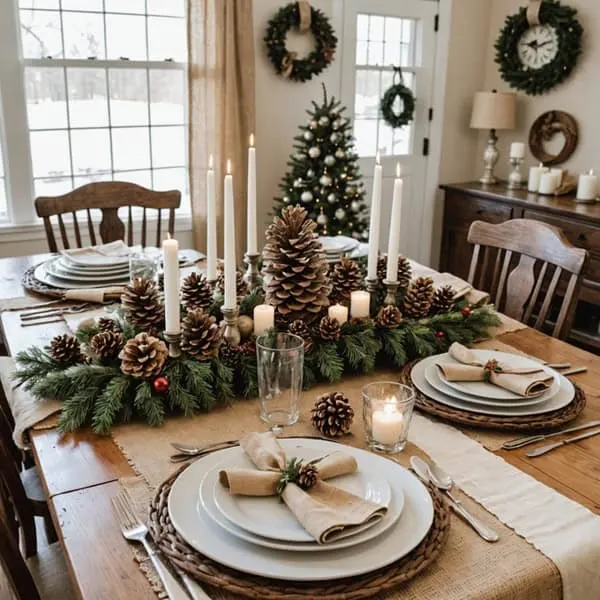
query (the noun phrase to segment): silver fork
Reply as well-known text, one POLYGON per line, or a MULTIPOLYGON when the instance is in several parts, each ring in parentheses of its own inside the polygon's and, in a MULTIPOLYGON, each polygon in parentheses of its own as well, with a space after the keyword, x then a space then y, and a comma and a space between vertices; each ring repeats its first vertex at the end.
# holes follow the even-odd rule
POLYGON ((189 600, 189 596, 180 584, 165 566, 159 557, 157 552, 151 547, 147 539, 148 531, 147 526, 138 519, 131 505, 130 498, 126 492, 122 491, 112 499, 113 507, 120 525, 123 536, 129 541, 133 541, 141 543, 151 560, 154 567, 158 574, 160 579, 163 584, 168 596, 172 600, 189 600))

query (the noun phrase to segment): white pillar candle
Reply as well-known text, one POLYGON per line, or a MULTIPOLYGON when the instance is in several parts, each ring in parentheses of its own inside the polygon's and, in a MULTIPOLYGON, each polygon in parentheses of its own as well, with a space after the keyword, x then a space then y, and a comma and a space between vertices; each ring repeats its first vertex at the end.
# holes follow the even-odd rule
POLYGON ((397 283, 399 245, 400 241, 402 201, 403 189, 403 182, 401 178, 401 174, 400 163, 396 164, 396 177, 394 181, 393 201, 391 214, 390 231, 388 242, 388 249, 386 277, 388 281, 397 283))
POLYGON ((355 291, 351 293, 351 302, 350 313, 353 318, 365 318, 370 316, 370 293, 365 291, 355 291))
POLYGON ((163 241, 162 247, 163 253, 164 283, 165 330, 168 334, 178 334, 180 331, 180 296, 179 291, 180 279, 179 275, 178 242, 170 237, 163 241))
POLYGON ((379 153, 377 153, 376 162, 374 169, 372 193, 370 212, 369 245, 367 279, 377 279, 377 263, 379 246, 381 208, 382 182, 382 167, 380 163, 379 153))
POLYGON ((510 158, 519 158, 521 159, 525 157, 525 144, 522 142, 513 142, 510 147, 510 155, 509 153, 510 158))
POLYGON ((598 177, 591 171, 587 174, 583 174, 579 176, 576 198, 577 200, 590 201, 597 199, 598 194, 598 177))
POLYGON ((539 189, 539 194, 551 195, 555 193, 556 187, 556 183, 557 179, 555 175, 549 172, 541 175, 539 189))
POLYGON ((563 170, 558 168, 554 168, 550 169, 550 174, 552 174, 555 178, 555 188, 557 188, 561 185, 563 176, 563 170))
POLYGON ((224 180, 224 289, 224 301, 223 308, 230 309, 237 307, 236 276, 235 228, 233 185, 230 162, 228 159, 227 164, 227 171, 224 180))
POLYGON ((548 168, 544 167, 542 163, 537 167, 531 167, 529 171, 528 187, 528 191, 534 193, 538 192, 540 186, 540 182, 541 176, 549 171, 548 168))
POLYGON ((257 220, 256 197, 256 150, 254 146, 254 135, 251 133, 248 151, 248 167, 247 190, 247 250, 248 254, 257 254, 257 220))
POLYGON ((340 325, 344 324, 348 319, 348 307, 338 304, 334 304, 328 308, 328 315, 329 317, 338 321, 340 325))
POLYGON ((216 261, 217 257, 216 240, 216 231, 217 227, 216 218, 215 176, 213 161, 213 156, 210 154, 206 180, 207 210, 207 269, 206 276, 209 281, 215 281, 217 278, 217 272, 216 261))
POLYGON ((397 444, 401 437, 403 432, 404 422, 403 415, 396 410, 392 401, 383 405, 383 410, 375 410, 372 415, 372 436, 375 441, 385 445, 392 445, 397 444))
POLYGON ((254 316, 254 333, 256 336, 264 334, 265 332, 274 327, 274 316, 275 310, 274 306, 263 304, 255 306, 253 314, 254 316))

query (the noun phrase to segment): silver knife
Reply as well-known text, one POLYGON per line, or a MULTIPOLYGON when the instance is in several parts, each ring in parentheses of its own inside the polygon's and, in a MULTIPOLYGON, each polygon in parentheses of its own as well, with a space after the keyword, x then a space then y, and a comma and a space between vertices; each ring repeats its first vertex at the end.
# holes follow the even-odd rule
POLYGON ((542 434, 523 437, 507 441, 502 446, 503 449, 508 450, 516 449, 530 444, 539 442, 549 438, 586 429, 593 427, 600 426, 600 420, 595 420, 577 426, 547 434, 542 434))
POLYGON ((193 600, 211 600, 210 596, 200 587, 200 585, 189 576, 185 574, 182 574, 182 578, 185 586, 192 599, 193 600))
POLYGON ((535 457, 540 456, 555 449, 567 444, 586 439, 600 434, 600 429, 594 431, 562 440, 530 451, 526 453, 528 457, 535 457))

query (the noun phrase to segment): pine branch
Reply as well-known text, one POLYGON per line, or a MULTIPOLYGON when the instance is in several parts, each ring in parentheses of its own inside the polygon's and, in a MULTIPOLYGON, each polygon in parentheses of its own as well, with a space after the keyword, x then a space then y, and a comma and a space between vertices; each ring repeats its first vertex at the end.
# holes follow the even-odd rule
POLYGON ((233 383, 233 370, 218 359, 214 359, 212 363, 213 388, 218 401, 224 403, 231 404, 234 398, 233 383))
POLYGON ((89 345, 92 337, 97 334, 100 330, 98 326, 94 324, 95 325, 83 326, 79 326, 76 331, 75 334, 76 339, 83 345, 89 345))
POLYGON ((72 432, 84 426, 89 420, 93 406, 98 394, 98 390, 80 390, 71 397, 65 398, 60 415, 58 427, 60 433, 72 432))
POLYGON ((25 390, 30 388, 29 382, 33 382, 38 379, 44 377, 55 370, 66 369, 69 365, 64 365, 55 360, 45 351, 39 347, 32 347, 27 350, 17 353, 16 360, 18 367, 12 378, 20 385, 26 383, 25 390))
POLYGON ((146 420, 150 426, 156 426, 160 425, 164 422, 165 408, 161 397, 154 395, 150 381, 142 381, 137 387, 134 400, 134 405, 136 409, 146 420))
POLYGON ((376 328, 376 334, 381 342, 383 355, 395 366, 401 367, 408 361, 407 346, 407 332, 402 328, 376 328))
POLYGON ((126 397, 132 382, 132 378, 126 375, 117 375, 110 380, 96 401, 93 409, 92 422, 92 426, 95 432, 101 434, 108 434, 111 428, 115 422, 118 414, 122 411, 127 398, 126 397))
POLYGON ((241 358, 239 372, 240 390, 244 398, 258 397, 257 367, 256 356, 255 354, 243 354, 241 358))
POLYGON ((253 312, 255 307, 260 304, 264 303, 264 292, 261 286, 255 288, 240 301, 240 314, 245 315, 253 316, 253 312))
POLYGON ((337 353, 337 344, 334 342, 328 342, 314 345, 311 351, 311 361, 315 366, 321 377, 331 383, 339 382, 343 376, 344 364, 343 358, 337 353))
POLYGON ((198 409, 206 411, 211 409, 215 403, 214 393, 211 384, 212 376, 211 363, 201 362, 189 359, 185 359, 181 362, 183 370, 183 386, 190 394, 196 398, 195 405, 198 409))

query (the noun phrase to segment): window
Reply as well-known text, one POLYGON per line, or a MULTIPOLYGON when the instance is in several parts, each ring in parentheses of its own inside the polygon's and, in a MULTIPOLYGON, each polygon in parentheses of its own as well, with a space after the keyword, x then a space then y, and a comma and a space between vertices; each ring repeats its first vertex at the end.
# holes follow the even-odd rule
MULTIPOLYGON (((5 218, 7 214, 7 205, 6 190, 4 170, 4 165, 2 147, 2 136, 0 135, 0 218, 5 218)), ((1 121, 0 123, 0 133, 1 135, 1 121)))
MULTIPOLYGON (((403 73, 403 82, 408 87, 415 91, 415 77, 417 37, 417 21, 413 19, 361 14, 357 15, 356 68, 354 129, 357 151, 360 157, 375 156, 378 151, 382 156, 409 154, 412 131, 411 125, 401 128, 393 129, 382 119, 379 109, 380 99, 388 88, 393 84, 394 66, 401 66, 403 73)), ((401 112, 401 102, 398 98, 394 111, 401 112)))
MULTIPOLYGON (((31 161, 32 195, 57 195, 89 182, 108 180, 130 181, 154 189, 180 189, 183 203, 189 205, 187 159, 186 23, 184 0, 18 0, 24 95, 31 161)), ((5 119, 10 119, 10 104, 4 103, 5 119)), ((10 138, 4 151, 11 152, 10 138)), ((9 204, 14 201, 9 189, 9 204)))

